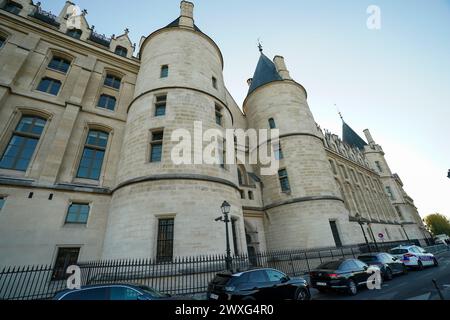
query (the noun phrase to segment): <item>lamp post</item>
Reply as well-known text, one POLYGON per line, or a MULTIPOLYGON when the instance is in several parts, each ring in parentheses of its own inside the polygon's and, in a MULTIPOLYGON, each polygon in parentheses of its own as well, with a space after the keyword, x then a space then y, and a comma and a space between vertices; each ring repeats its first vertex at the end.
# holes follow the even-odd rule
POLYGON ((229 215, 231 207, 229 203, 225 200, 221 206, 221 209, 223 216, 219 217, 220 218, 215 219, 215 221, 221 221, 225 223, 226 229, 226 256, 225 260, 226 264, 226 269, 230 271, 231 271, 232 267, 232 262, 230 245, 229 236, 229 228, 228 224, 230 223, 229 215))
POLYGON ((364 222, 362 221, 362 217, 358 214, 356 214, 356 218, 358 223, 359 223, 364 236, 365 241, 368 248, 369 252, 371 252, 371 249, 366 235, 363 225, 364 227, 364 222))

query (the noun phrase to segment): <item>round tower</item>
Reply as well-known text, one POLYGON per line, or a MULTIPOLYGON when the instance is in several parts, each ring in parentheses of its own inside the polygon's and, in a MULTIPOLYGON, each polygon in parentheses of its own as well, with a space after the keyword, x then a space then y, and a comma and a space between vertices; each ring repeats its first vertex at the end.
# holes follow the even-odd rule
POLYGON ((201 132, 194 130, 195 125, 203 130, 232 128, 233 118, 226 104, 226 91, 222 75, 223 57, 217 45, 194 24, 192 2, 181 1, 181 16, 165 27, 149 35, 142 44, 140 51, 141 67, 138 75, 134 99, 129 107, 126 128, 118 173, 117 187, 114 191, 105 239, 103 257, 107 259, 114 258, 130 258, 184 256, 200 254, 225 253, 225 225, 214 220, 221 215, 220 206, 226 199, 231 205, 231 216, 234 222, 234 228, 230 228, 230 239, 235 239, 235 245, 230 245, 241 253, 246 248, 242 211, 235 167, 226 165, 197 163, 199 158, 208 141, 199 146, 184 139, 189 138, 201 143, 201 132), (173 147, 180 145, 179 141, 172 141, 172 133, 180 129, 189 134, 182 139, 192 147, 187 153, 192 163, 175 164, 172 157, 173 147))
POLYGON ((254 76, 251 81, 248 95, 244 103, 244 109, 250 128, 267 129, 275 127, 280 130, 280 145, 281 149, 280 170, 278 175, 262 176, 264 205, 267 214, 266 237, 269 250, 306 248, 332 246, 349 243, 344 231, 349 218, 334 179, 321 136, 307 102, 307 93, 300 84, 292 80, 282 57, 276 56, 273 62, 263 54, 261 49, 261 55, 254 76))

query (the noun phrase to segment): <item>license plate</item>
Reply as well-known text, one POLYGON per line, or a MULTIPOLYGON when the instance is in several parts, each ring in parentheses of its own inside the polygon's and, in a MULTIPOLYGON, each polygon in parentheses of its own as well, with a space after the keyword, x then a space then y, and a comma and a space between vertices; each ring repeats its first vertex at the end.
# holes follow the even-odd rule
POLYGON ((319 286, 327 286, 327 284, 322 282, 317 282, 316 285, 319 286))
POLYGON ((219 296, 215 294, 211 294, 210 297, 210 298, 214 300, 218 300, 219 298, 219 296))

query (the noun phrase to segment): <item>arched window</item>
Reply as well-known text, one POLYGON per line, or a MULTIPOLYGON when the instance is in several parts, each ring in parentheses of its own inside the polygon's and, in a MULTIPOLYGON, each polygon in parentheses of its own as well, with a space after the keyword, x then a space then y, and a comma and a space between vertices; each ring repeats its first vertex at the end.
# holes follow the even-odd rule
POLYGON ((70 29, 67 31, 67 35, 76 39, 80 39, 82 34, 82 30, 78 29, 70 29))
POLYGON ((0 161, 0 168, 22 171, 26 171, 40 138, 46 124, 46 120, 36 116, 23 116, 16 127, 5 151, 4 152, 0 161))
POLYGON ((61 81, 47 77, 44 77, 39 84, 36 90, 53 95, 57 96, 61 87, 61 81))
POLYGON ((17 15, 20 13, 23 8, 23 7, 21 4, 11 1, 8 0, 4 6, 3 8, 4 10, 17 15))
POLYGON ((67 73, 71 63, 69 60, 63 58, 57 57, 53 57, 49 64, 48 63, 48 68, 54 70, 65 73, 67 73))
POLYGON ((109 133, 97 130, 90 130, 87 137, 78 169, 77 178, 80 178, 94 180, 99 180, 108 141, 109 133))
POLYGON ((112 96, 104 94, 102 94, 99 99, 98 106, 100 108, 108 109, 109 110, 113 111, 115 110, 116 102, 116 98, 112 96))
POLYGON ((115 50, 115 54, 120 55, 118 56, 126 57, 128 53, 128 50, 125 48, 121 46, 117 46, 115 50))
POLYGON ((272 118, 271 118, 268 120, 270 129, 276 129, 276 123, 274 119, 272 118))
POLYGON ((239 185, 243 185, 243 179, 241 170, 238 168, 237 171, 238 175, 238 179, 239 185))
POLYGON ((1 35, 0 36, 0 49, 3 47, 6 42, 6 37, 5 37, 1 35))
POLYGON ((117 76, 111 74, 107 74, 105 78, 104 85, 116 89, 120 89, 121 83, 121 78, 117 76))

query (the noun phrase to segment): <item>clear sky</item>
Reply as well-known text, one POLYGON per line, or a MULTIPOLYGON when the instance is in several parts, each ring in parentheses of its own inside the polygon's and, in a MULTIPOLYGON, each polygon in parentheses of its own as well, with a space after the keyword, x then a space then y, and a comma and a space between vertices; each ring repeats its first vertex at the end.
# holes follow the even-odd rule
MULTIPOLYGON (((450 0, 370 0, 308 0, 248 0, 195 0, 194 14, 196 23, 200 29, 214 39, 221 49, 225 60, 224 74, 227 87, 240 106, 248 89, 246 80, 252 76, 258 59, 257 39, 261 38, 265 54, 271 58, 278 54, 284 56, 292 77, 308 90, 309 104, 317 122, 324 128, 341 135, 341 123, 334 104, 338 106, 348 124, 363 137, 363 130, 369 127, 376 142, 383 147, 392 170, 400 175, 410 196, 414 199, 421 215, 439 212, 450 216, 450 179, 446 178, 450 163, 450 0), (381 30, 369 30, 366 25, 368 15, 366 11, 369 5, 378 5, 381 10, 381 30)), ((87 20, 99 32, 108 35, 122 33, 125 27, 129 28, 132 41, 138 43, 140 38, 166 25, 179 16, 179 0, 133 0, 121 1, 99 0, 73 0, 77 5, 88 10, 87 20)), ((57 14, 64 4, 64 0, 43 0, 42 7, 57 14)))

